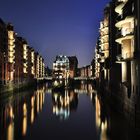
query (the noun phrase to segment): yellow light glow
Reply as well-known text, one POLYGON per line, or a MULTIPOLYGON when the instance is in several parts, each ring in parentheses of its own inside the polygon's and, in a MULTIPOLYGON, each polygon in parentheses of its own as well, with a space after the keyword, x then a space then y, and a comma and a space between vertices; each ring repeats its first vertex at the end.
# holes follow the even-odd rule
POLYGON ((95 98, 95 102, 96 116, 96 126, 98 130, 99 128, 101 123, 100 112, 101 109, 98 97, 97 98, 97 94, 95 98))
POLYGON ((104 121, 106 122, 102 122, 101 126, 101 130, 100 139, 103 140, 108 140, 107 133, 107 120, 104 121))
POLYGON ((128 63, 124 62, 122 64, 122 82, 126 82, 127 80, 127 64, 128 63))
POLYGON ((31 124, 33 124, 34 120, 34 107, 32 107, 31 110, 31 124))
POLYGON ((123 36, 115 40, 117 43, 122 44, 123 42, 121 41, 134 39, 134 35, 126 35, 128 36, 123 36))
POLYGON ((13 119, 14 117, 13 109, 11 105, 10 110, 10 118, 13 119))
POLYGON ((126 3, 121 3, 115 8, 115 12, 119 14, 120 16, 122 14, 123 8, 125 4, 126 3))
POLYGON ((23 69, 23 73, 27 73, 27 68, 24 67, 23 69))
POLYGON ((7 140, 14 140, 14 122, 11 122, 8 127, 7 134, 7 140))
POLYGON ((56 108, 57 107, 53 106, 53 114, 56 112, 56 108))
POLYGON ((39 103, 40 105, 39 100, 39 93, 37 93, 37 113, 39 113, 39 103))
POLYGON ((35 101, 34 97, 31 97, 31 107, 34 107, 34 99, 35 101))
POLYGON ((23 116, 27 116, 27 106, 25 102, 23 105, 23 116))
POLYGON ((26 116, 24 117, 23 118, 23 122, 22 135, 25 136, 27 132, 27 116, 26 116))
POLYGON ((12 39, 10 40, 14 39, 14 32, 12 31, 8 31, 8 35, 9 39, 12 39))
POLYGON ((42 93, 40 93, 40 110, 42 110, 43 105, 43 101, 42 98, 43 100, 42 96, 43 98, 42 93))

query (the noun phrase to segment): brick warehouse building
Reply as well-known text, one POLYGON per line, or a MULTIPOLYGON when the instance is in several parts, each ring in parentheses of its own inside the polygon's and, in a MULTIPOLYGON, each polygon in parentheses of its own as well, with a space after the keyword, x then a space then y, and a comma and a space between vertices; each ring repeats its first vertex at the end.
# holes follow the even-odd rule
POLYGON ((2 19, 0 19, 0 84, 2 85, 7 84, 5 85, 12 84, 17 84, 29 82, 40 79, 44 79, 45 73, 45 67, 44 60, 41 55, 40 55, 31 47, 29 47, 28 42, 24 39, 23 38, 18 36, 17 33, 15 33, 13 25, 9 23, 7 24, 2 21, 2 19), (35 55, 36 53, 37 55, 37 56, 35 55))

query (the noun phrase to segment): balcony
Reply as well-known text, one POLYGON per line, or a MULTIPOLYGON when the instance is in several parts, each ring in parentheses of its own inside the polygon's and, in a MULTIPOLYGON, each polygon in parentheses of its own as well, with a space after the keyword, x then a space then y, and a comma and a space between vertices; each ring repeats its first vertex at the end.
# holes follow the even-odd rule
POLYGON ((108 25, 103 26, 105 27, 100 28, 100 31, 105 32, 107 29, 108 31, 108 25))
POLYGON ((15 42, 15 38, 8 37, 9 42, 10 41, 15 42))
POLYGON ((118 62, 123 62, 132 60, 134 57, 134 53, 132 52, 128 52, 126 53, 120 54, 116 57, 118 62))
POLYGON ((109 42, 109 38, 104 39, 106 38, 102 38, 101 43, 100 47, 101 46, 105 44, 108 44, 109 42))
POLYGON ((109 42, 104 42, 106 43, 102 43, 101 45, 101 49, 102 51, 102 47, 103 49, 105 45, 105 48, 109 48, 109 42))
POLYGON ((10 55, 9 53, 8 58, 15 59, 15 56, 14 55, 10 55))
POLYGON ((98 60, 98 63, 104 63, 105 59, 105 57, 104 56, 100 56, 102 57, 98 58, 97 62, 98 60))
POLYGON ((124 2, 120 1, 122 2, 117 2, 116 5, 115 12, 119 14, 122 14, 123 8, 125 4, 125 2, 124 2))
POLYGON ((25 68, 29 67, 27 65, 27 63, 23 63, 23 67, 25 68))
POLYGON ((121 15, 120 17, 119 15, 120 20, 118 20, 118 22, 114 25, 118 28, 122 28, 122 27, 124 24, 133 22, 134 24, 134 17, 132 16, 127 16, 124 20, 121 15))
POLYGON ((14 54, 15 52, 15 50, 13 49, 8 49, 8 53, 10 53, 14 54))
POLYGON ((14 62, 14 58, 9 57, 8 60, 8 62, 13 64, 14 62))
POLYGON ((125 28, 127 29, 123 29, 116 34, 116 42, 120 44, 121 44, 123 40, 132 39, 134 36, 134 28, 125 28))
POLYGON ((109 35, 107 34, 103 36, 102 35, 102 39, 105 41, 102 42, 106 41, 106 43, 108 39, 109 41, 108 37, 109 39, 109 35))
POLYGON ((109 45, 107 44, 101 46, 101 51, 104 52, 108 52, 109 50, 109 45))

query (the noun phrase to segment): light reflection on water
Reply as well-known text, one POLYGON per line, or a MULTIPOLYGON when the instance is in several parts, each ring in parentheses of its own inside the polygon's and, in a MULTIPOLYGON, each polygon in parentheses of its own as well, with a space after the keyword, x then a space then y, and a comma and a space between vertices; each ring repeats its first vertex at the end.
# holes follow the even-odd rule
POLYGON ((69 90, 65 90, 62 94, 62 92, 56 92, 52 93, 53 110, 53 114, 54 114, 60 118, 61 120, 64 119, 68 119, 70 115, 70 113, 72 110, 76 110, 76 109, 78 105, 78 94, 74 93, 74 91, 73 90, 67 91, 69 90))
POLYGON ((107 132, 108 126, 106 117, 104 121, 101 120, 101 107, 100 102, 96 94, 95 99, 95 103, 96 117, 96 128, 99 133, 100 130, 100 140, 108 140, 107 136, 107 132))
POLYGON ((83 83, 73 89, 69 90, 60 91, 52 92, 52 89, 45 85, 37 88, 37 90, 30 90, 30 91, 17 94, 13 97, 5 100, 0 101, 0 140, 19 140, 23 139, 28 140, 34 139, 34 140, 38 139, 38 136, 43 139, 44 137, 52 140, 57 138, 66 139, 73 139, 77 138, 91 140, 89 139, 102 140, 113 140, 117 139, 124 140, 127 138, 129 140, 134 139, 133 134, 131 138, 128 135, 129 130, 123 121, 122 125, 116 125, 117 121, 120 122, 119 117, 107 111, 101 101, 101 98, 97 96, 91 83, 83 83))

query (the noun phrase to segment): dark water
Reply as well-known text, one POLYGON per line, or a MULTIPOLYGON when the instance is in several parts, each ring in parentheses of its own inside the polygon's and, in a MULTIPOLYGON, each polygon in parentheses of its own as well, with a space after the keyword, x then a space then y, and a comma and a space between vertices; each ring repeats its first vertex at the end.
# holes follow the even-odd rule
POLYGON ((77 88, 73 90, 67 90, 59 92, 52 93, 52 90, 45 85, 40 87, 36 90, 29 90, 28 92, 16 93, 12 96, 4 99, 0 99, 0 140, 57 140, 55 139, 66 140, 68 139, 73 140, 77 139, 80 140, 134 140, 136 136, 133 130, 123 118, 113 111, 112 112, 106 103, 102 103, 96 93, 93 89, 91 84, 82 84, 77 88))

